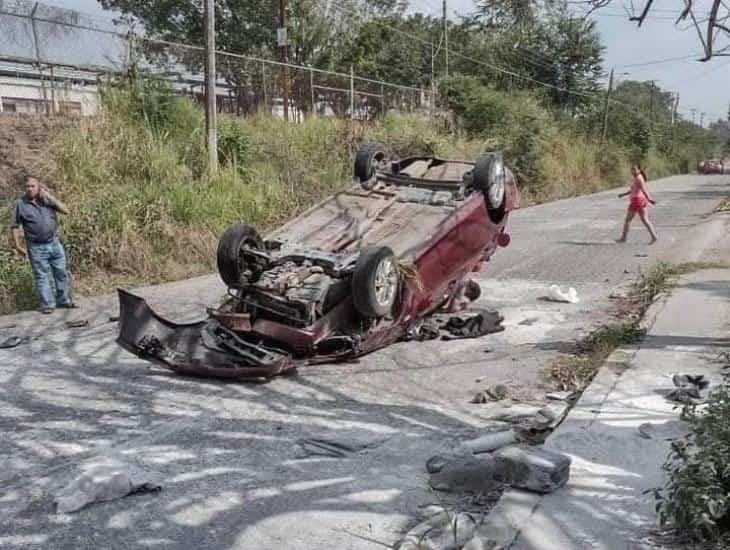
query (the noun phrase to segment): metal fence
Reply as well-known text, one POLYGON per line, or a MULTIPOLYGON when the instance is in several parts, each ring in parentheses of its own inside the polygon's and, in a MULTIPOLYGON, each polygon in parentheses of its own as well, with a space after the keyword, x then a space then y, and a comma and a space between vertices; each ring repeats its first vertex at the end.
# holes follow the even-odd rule
MULTIPOLYGON (((0 1, 0 71, 8 66, 31 68, 38 81, 42 102, 47 106, 46 111, 55 110, 54 101, 49 99, 47 88, 85 73, 91 81, 99 75, 117 75, 126 73, 132 66, 167 80, 176 91, 202 101, 204 47, 151 39, 123 24, 73 11, 24 0, 0 1)), ((216 92, 218 109, 222 112, 244 115, 260 109, 282 117, 285 109, 283 96, 289 95, 287 110, 292 121, 313 114, 361 119, 370 119, 386 111, 410 112, 431 108, 433 103, 430 90, 412 86, 404 86, 357 75, 289 64, 240 53, 217 52, 218 75, 216 92)))

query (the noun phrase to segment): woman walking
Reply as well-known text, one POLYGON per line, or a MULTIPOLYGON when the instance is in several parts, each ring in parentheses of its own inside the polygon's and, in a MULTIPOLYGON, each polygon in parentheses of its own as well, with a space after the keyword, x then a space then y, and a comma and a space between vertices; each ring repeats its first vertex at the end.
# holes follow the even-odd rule
POLYGON ((657 240, 657 236, 654 228, 648 217, 648 207, 649 203, 656 204, 649 194, 646 184, 646 174, 639 164, 634 164, 631 169, 633 180, 630 190, 619 195, 619 197, 629 196, 629 203, 626 216, 624 223, 622 237, 616 241, 619 243, 625 243, 631 222, 637 213, 650 234, 651 238, 650 244, 654 244, 657 240))

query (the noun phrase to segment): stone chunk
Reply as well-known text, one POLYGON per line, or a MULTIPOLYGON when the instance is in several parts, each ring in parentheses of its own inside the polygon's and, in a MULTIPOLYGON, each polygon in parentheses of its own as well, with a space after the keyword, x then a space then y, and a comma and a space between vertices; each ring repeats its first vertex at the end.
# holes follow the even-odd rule
POLYGON ((491 455, 484 456, 472 456, 458 457, 443 464, 440 470, 432 474, 430 478, 430 484, 433 489, 442 491, 470 493, 474 494, 491 492, 499 488, 502 480, 495 460, 491 455))
POLYGON ((498 469, 512 487, 524 489, 540 493, 549 493, 565 485, 569 478, 571 460, 568 456, 541 448, 524 445, 506 447, 493 454, 498 469))

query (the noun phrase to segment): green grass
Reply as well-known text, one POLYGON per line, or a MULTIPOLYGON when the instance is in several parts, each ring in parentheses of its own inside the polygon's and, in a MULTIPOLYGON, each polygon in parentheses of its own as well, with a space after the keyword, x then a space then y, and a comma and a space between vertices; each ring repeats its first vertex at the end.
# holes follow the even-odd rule
MULTIPOLYGON (((221 119, 220 174, 209 178, 203 139, 203 115, 198 107, 154 83, 133 82, 127 86, 104 90, 102 116, 58 135, 47 154, 52 166, 44 178, 73 211, 61 223, 77 294, 107 292, 116 286, 170 281, 213 271, 216 240, 228 225, 241 219, 265 232, 292 217, 320 199, 351 184, 353 153, 366 139, 380 142, 397 155, 433 153, 446 157, 472 159, 481 152, 503 146, 516 153, 508 161, 523 178, 519 181, 524 205, 583 194, 618 185, 626 178, 629 162, 626 152, 612 145, 601 148, 582 137, 555 128, 534 140, 520 135, 520 129, 511 125, 504 136, 488 132, 468 134, 441 118, 431 119, 417 115, 388 115, 376 122, 362 123, 326 118, 308 118, 298 125, 261 114, 242 119, 221 119)), ((27 263, 4 258, 0 273, 0 314, 36 305, 27 263)))
POLYGON ((624 345, 629 345, 639 342, 643 337, 645 333, 636 322, 623 323, 601 326, 577 344, 575 353, 556 358, 551 364, 547 372, 548 376, 559 390, 583 390, 593 378, 607 357, 617 348, 624 345))

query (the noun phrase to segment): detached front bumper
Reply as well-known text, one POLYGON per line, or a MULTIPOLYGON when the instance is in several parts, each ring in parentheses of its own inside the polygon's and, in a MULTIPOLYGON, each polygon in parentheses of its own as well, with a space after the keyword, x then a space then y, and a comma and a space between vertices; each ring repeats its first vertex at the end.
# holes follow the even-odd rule
POLYGON ((214 319, 186 324, 175 324, 157 315, 143 299, 119 288, 120 316, 120 329, 117 342, 122 348, 139 357, 162 365, 178 373, 194 376, 233 379, 270 378, 294 367, 291 357, 284 351, 253 344, 242 339, 214 319))

